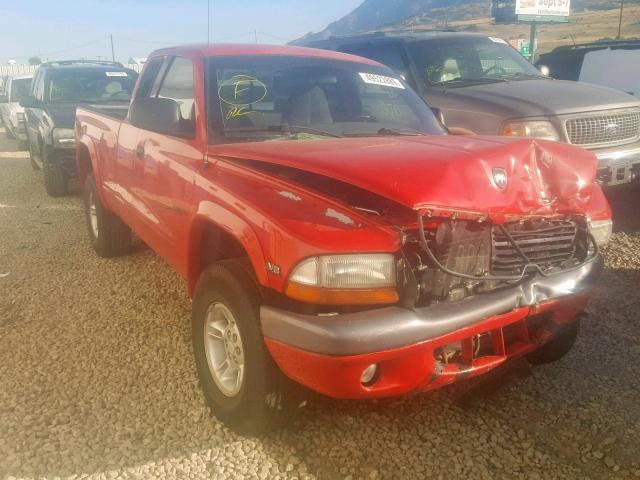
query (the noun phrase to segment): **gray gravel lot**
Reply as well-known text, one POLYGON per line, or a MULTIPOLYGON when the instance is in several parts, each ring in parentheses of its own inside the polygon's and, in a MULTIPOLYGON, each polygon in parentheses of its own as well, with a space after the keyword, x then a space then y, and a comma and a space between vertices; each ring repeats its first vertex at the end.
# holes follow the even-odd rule
MULTIPOLYGON (((617 231, 607 254, 607 270, 575 349, 559 363, 535 369, 531 376, 514 380, 496 392, 477 398, 469 409, 461 409, 455 401, 459 387, 397 399, 371 402, 339 402, 314 396, 293 426, 262 439, 240 438, 210 417, 201 396, 192 359, 189 318, 190 304, 183 281, 143 244, 137 242, 134 254, 118 259, 99 259, 88 246, 80 197, 47 198, 40 174, 31 170, 28 160, 0 153, 0 479, 25 478, 196 478, 385 479, 389 478, 480 479, 574 479, 640 478, 640 216, 640 191, 630 191, 614 195, 617 231)), ((15 145, 0 133, 0 152, 15 151, 15 145)))

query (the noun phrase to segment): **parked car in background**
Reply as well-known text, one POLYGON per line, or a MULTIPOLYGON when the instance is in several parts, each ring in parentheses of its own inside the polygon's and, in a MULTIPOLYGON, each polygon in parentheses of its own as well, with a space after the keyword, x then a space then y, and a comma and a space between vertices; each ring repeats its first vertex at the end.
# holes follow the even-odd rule
POLYGON ((62 61, 42 64, 35 73, 28 96, 22 99, 21 104, 25 109, 26 130, 32 166, 36 169, 42 169, 46 191, 54 197, 67 194, 69 179, 75 176, 75 138, 73 129, 76 107, 80 104, 105 104, 117 109, 119 105, 127 105, 138 75, 135 71, 123 67, 120 63, 93 61, 62 61))
POLYGON ((592 151, 599 159, 598 178, 605 186, 632 182, 640 177, 640 100, 615 90, 599 86, 553 80, 545 77, 504 40, 479 34, 454 32, 428 32, 417 34, 389 34, 379 33, 347 37, 336 37, 323 41, 311 42, 309 46, 355 54, 376 60, 391 67, 406 79, 430 106, 439 110, 445 123, 453 133, 482 134, 531 137, 570 143, 592 151))
POLYGON ((94 106, 79 106, 76 121, 78 175, 84 189, 89 242, 101 257, 127 253, 132 230, 183 276, 193 297, 192 334, 196 367, 206 399, 217 417, 241 433, 259 433, 290 417, 290 410, 301 403, 292 380, 324 395, 347 399, 387 397, 418 390, 431 390, 487 372, 515 358, 526 357, 533 363, 553 362, 570 350, 576 338, 580 319, 602 264, 599 251, 611 234, 611 211, 600 187, 595 183, 596 161, 594 154, 565 144, 537 139, 447 135, 429 108, 397 74, 375 61, 334 52, 281 46, 223 45, 165 49, 152 53, 139 80, 128 114, 94 106))
POLYGON ((630 94, 640 97, 640 40, 621 40, 619 41, 607 41, 576 45, 561 46, 548 53, 540 55, 537 64, 541 66, 547 66, 551 76, 558 79, 578 81, 602 85, 618 89, 630 94))
POLYGON ((19 103, 29 92, 32 75, 20 75, 8 78, 2 94, 0 94, 0 116, 4 125, 8 135, 17 139, 21 144, 25 144, 27 140, 24 113, 24 109, 19 103))

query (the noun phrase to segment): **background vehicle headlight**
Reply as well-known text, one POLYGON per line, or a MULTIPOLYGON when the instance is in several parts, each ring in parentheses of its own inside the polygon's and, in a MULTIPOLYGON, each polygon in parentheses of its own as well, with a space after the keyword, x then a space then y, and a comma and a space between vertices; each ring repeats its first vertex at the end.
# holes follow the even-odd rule
POLYGON ((559 141, 560 139, 558 132, 551 122, 545 121, 516 121, 505 123, 500 134, 506 136, 527 137, 538 138, 548 140, 559 141))
POLYGON ((73 129, 59 128, 54 129, 52 134, 53 138, 54 145, 61 146, 71 146, 75 145, 75 133, 73 129))
POLYGON ((595 240, 599 248, 605 247, 609 242, 612 235, 612 227, 613 223, 612 220, 597 220, 593 221, 589 221, 589 230, 595 240))
POLYGON ((388 304, 397 302, 395 257, 391 254, 351 254, 347 255, 332 255, 313 257, 304 260, 293 269, 285 292, 289 297, 310 303, 340 305, 349 304, 388 304))

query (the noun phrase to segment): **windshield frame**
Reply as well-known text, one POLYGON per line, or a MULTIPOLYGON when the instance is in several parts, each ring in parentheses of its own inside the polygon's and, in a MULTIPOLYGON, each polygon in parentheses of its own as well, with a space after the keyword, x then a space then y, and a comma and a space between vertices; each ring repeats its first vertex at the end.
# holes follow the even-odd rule
POLYGON ((511 45, 504 40, 482 35, 456 35, 454 36, 439 36, 412 41, 407 43, 407 52, 415 69, 415 73, 418 83, 425 88, 461 88, 476 85, 502 83, 510 81, 517 81, 531 79, 548 79, 530 62, 525 58, 511 45), (513 61, 521 67, 522 72, 515 74, 506 74, 502 76, 486 76, 475 78, 462 76, 458 78, 443 82, 434 82, 429 79, 426 72, 428 67, 427 61, 420 55, 420 50, 427 48, 439 50, 442 46, 452 42, 458 43, 467 42, 478 42, 485 46, 492 46, 502 51, 508 59, 513 61))
MULTIPOLYGON (((252 65, 254 60, 259 59, 263 62, 272 61, 275 67, 277 61, 288 61, 300 62, 300 67, 317 67, 326 64, 328 68, 344 66, 349 66, 355 72, 370 73, 391 77, 402 83, 404 87, 403 94, 408 96, 407 107, 412 108, 411 103, 420 111, 415 116, 422 121, 425 135, 446 135, 447 131, 439 122, 431 110, 417 93, 392 70, 385 66, 348 60, 290 55, 238 55, 236 56, 210 56, 204 58, 205 94, 208 140, 209 144, 227 144, 245 142, 256 142, 281 138, 296 140, 301 132, 293 133, 286 128, 290 127, 292 131, 302 129, 318 130, 317 139, 336 137, 375 137, 389 134, 388 130, 403 130, 402 125, 392 125, 382 122, 357 122, 366 125, 372 125, 371 132, 342 132, 341 130, 321 132, 321 124, 299 125, 289 125, 284 122, 280 125, 273 125, 273 130, 248 130, 246 136, 238 136, 239 130, 226 130, 219 98, 218 70, 222 68, 234 69, 241 58, 248 67, 252 65)), ((341 124, 353 126, 354 122, 336 122, 335 125, 341 124)), ((312 132, 303 137, 313 136, 312 132)))

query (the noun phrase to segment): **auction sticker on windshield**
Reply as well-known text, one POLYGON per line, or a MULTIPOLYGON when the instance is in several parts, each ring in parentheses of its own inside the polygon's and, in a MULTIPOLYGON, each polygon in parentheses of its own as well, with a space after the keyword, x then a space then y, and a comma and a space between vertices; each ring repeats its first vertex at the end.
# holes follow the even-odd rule
POLYGON ((113 72, 107 71, 106 74, 106 76, 113 77, 126 77, 128 76, 127 72, 113 72))
POLYGON ((405 89, 404 85, 396 78, 368 73, 359 73, 359 74, 365 83, 396 88, 405 89))

